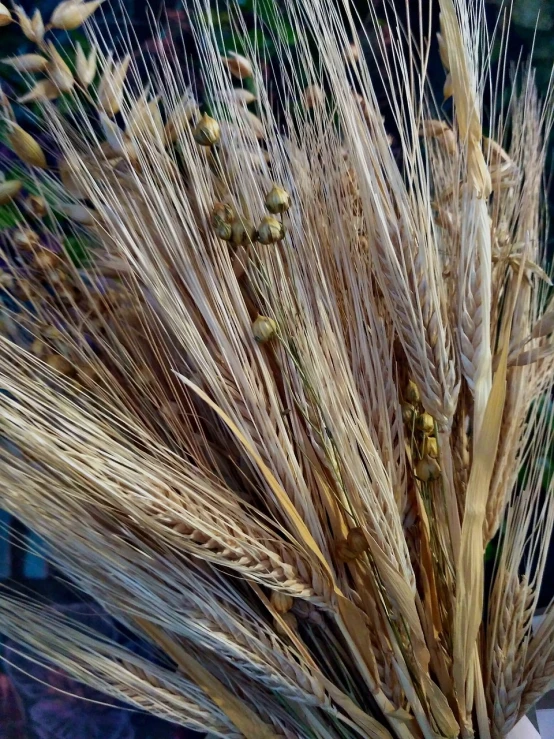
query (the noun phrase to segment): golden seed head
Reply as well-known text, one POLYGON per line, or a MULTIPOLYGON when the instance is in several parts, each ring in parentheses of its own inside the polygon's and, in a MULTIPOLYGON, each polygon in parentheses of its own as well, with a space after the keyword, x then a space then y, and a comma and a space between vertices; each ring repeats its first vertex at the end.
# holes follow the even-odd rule
POLYGON ((232 238, 233 230, 233 226, 229 223, 224 222, 220 221, 214 229, 217 236, 221 239, 225 241, 230 241, 232 238))
POLYGON ((294 603, 293 599, 290 595, 276 591, 273 591, 271 595, 271 602, 275 610, 280 614, 284 614, 291 610, 294 603))
POLYGON ((421 431, 426 435, 432 435, 434 431, 434 420, 432 416, 428 413, 424 412, 417 417, 416 424, 417 429, 421 431))
POLYGON ((440 477, 441 473, 440 467, 437 461, 431 457, 425 455, 417 464, 415 470, 415 476, 423 482, 428 482, 436 480, 440 477))
POLYGON ((353 551, 348 545, 348 540, 343 540, 338 542, 336 546, 336 555, 339 560, 343 562, 348 562, 353 561, 358 558, 358 553, 353 551))
POLYGON ((45 200, 43 197, 35 195, 30 195, 25 201, 25 207, 28 212, 38 218, 41 218, 45 216, 47 212, 47 205, 45 200))
POLYGON ((75 30, 85 22, 95 11, 101 4, 104 0, 92 0, 89 2, 77 2, 70 0, 62 0, 55 8, 50 19, 50 25, 55 28, 67 31, 75 30))
POLYGON ((217 144, 220 139, 220 127, 218 122, 206 114, 204 114, 194 129, 193 134, 194 139, 200 146, 211 146, 217 144))
POLYGON ((347 548, 356 554, 360 554, 366 551, 369 547, 366 536, 360 527, 355 527, 349 531, 346 542, 347 544, 347 548))
POLYGON ((275 214, 279 214, 289 210, 291 203, 291 199, 289 193, 281 187, 274 185, 270 192, 266 195, 265 202, 266 206, 270 213, 275 214))
POLYGON ((404 422, 407 426, 412 426, 416 413, 415 408, 411 405, 406 403, 401 406, 402 417, 404 422))
POLYGON ((420 394, 416 383, 410 380, 407 386, 404 394, 407 402, 414 405, 418 404, 420 401, 420 394))
POLYGON ((19 228, 13 232, 11 239, 15 245, 21 248, 32 248, 37 246, 40 241, 38 234, 31 229, 25 228, 19 228))
POLYGON ((261 244, 267 245, 276 243, 282 240, 285 235, 285 230, 283 224, 278 220, 272 216, 265 216, 262 220, 257 230, 258 234, 258 239, 261 244))
POLYGON ((258 316, 252 325, 252 329, 255 341, 261 344, 270 340, 275 336, 277 329, 277 325, 274 320, 266 316, 258 315, 258 316))
POLYGON ((426 436, 424 442, 424 453, 431 458, 436 459, 439 457, 439 452, 438 443, 436 438, 432 436, 426 436))
POLYGON ((17 124, 10 123, 11 131, 7 137, 8 142, 15 153, 28 165, 40 168, 46 168, 46 158, 44 153, 37 141, 17 124))
POLYGON ((0 205, 4 205, 14 198, 19 192, 22 186, 21 180, 13 180, 6 180, 0 183, 0 205))
POLYGON ((217 202, 213 207, 211 215, 211 221, 213 228, 217 227, 221 223, 232 224, 236 219, 235 213, 231 205, 221 202, 217 202))
MULTIPOLYGON (((290 611, 281 615, 281 618, 294 633, 298 627, 297 619, 290 611)), ((285 629, 277 619, 274 620, 274 625, 276 632, 283 636, 288 636, 287 632, 285 629)))
POLYGON ((12 18, 10 10, 2 3, 0 3, 0 27, 5 26, 11 23, 13 19, 12 18))

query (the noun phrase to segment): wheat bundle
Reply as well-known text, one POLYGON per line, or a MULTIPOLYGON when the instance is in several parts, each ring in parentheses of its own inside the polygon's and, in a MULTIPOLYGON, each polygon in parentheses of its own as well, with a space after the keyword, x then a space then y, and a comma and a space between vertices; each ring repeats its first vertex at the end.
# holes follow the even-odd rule
MULTIPOLYGON (((0 591, 0 631, 75 678, 151 713, 219 737, 388 738, 504 737, 554 681, 554 608, 549 608, 538 632, 532 629, 554 518, 554 491, 541 472, 554 430, 549 396, 554 378, 554 312, 543 252, 545 139, 551 127, 551 99, 539 102, 528 68, 493 76, 483 8, 479 0, 440 0, 441 32, 432 39, 422 7, 418 32, 391 15, 387 45, 370 4, 371 40, 349 5, 325 0, 285 0, 283 7, 297 35, 294 47, 273 34, 282 95, 275 110, 254 38, 244 54, 220 53, 218 30, 200 0, 189 11, 204 92, 203 109, 185 69, 163 48, 145 80, 129 29, 122 33, 124 51, 111 49, 92 17, 100 2, 61 2, 47 25, 17 8, 13 15, 38 52, 9 63, 32 81, 19 104, 32 105, 42 139, 18 124, 8 95, 1 99, 5 141, 19 158, 15 170, 0 185, 0 197, 22 216, 18 226, 3 233, 2 278, 0 504, 44 539, 51 562, 130 630, 154 644, 162 658, 152 662, 4 587, 0 591), (429 49, 438 44, 452 108, 451 120, 441 117, 428 83, 429 49), (47 37, 52 28, 71 30, 84 23, 90 44, 66 58, 47 37), (370 42, 379 56, 394 139, 384 121, 365 55, 370 42), (491 583, 485 577, 484 554, 493 539, 497 552, 491 583), (66 249, 67 229, 88 251, 82 260, 66 249), (501 112, 492 102, 510 85, 510 100, 501 112)), ((239 34, 242 19, 233 5, 226 9, 239 34)))

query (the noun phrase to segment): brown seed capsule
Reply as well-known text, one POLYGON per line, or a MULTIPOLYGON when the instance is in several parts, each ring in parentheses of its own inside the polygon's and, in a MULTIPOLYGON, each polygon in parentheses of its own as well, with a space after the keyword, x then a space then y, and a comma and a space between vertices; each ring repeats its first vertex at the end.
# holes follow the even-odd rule
POLYGON ((285 230, 283 224, 275 218, 271 216, 265 216, 262 220, 257 230, 258 235, 258 239, 261 244, 267 245, 276 243, 282 240, 285 235, 285 230))
POLYGON ((415 470, 415 476, 423 482, 430 482, 439 479, 441 474, 441 470, 438 463, 435 459, 425 456, 417 464, 415 470))
POLYGON ((0 183, 0 205, 4 205, 14 198, 19 192, 22 186, 21 180, 6 180, 0 183))
POLYGON ((38 218, 41 218, 45 216, 47 212, 47 205, 45 200, 43 197, 35 195, 31 195, 25 200, 24 205, 28 213, 38 218))
POLYGON ((261 344, 265 343, 272 339, 276 335, 277 325, 273 319, 265 316, 259 315, 258 316, 252 325, 252 329, 255 341, 261 344))
POLYGON ((218 202, 213 207, 211 215, 211 225, 215 228, 221 223, 231 224, 235 222, 235 213, 233 209, 228 203, 218 202))
POLYGON ((271 603, 276 611, 281 614, 284 614, 291 610, 294 603, 293 598, 288 594, 276 591, 273 591, 271 595, 271 603))
POLYGON ((428 456, 434 459, 437 459, 439 455, 439 451, 437 439, 431 436, 426 436, 424 440, 424 453, 428 456))
POLYGON ((412 405, 408 404, 402 404, 401 408, 402 416, 404 423, 408 426, 412 426, 415 418, 416 413, 415 409, 412 405))
POLYGON ((73 364, 68 360, 60 354, 51 354, 46 357, 45 362, 53 369, 60 373, 70 377, 75 374, 75 368, 73 364))
POLYGON ((358 558, 358 553, 349 548, 347 540, 343 540, 338 542, 335 548, 337 558, 341 561, 346 562, 353 561, 358 558))
POLYGON ((420 394, 418 389, 416 383, 410 380, 406 388, 404 395, 407 402, 414 405, 420 403, 420 394))
POLYGON ((290 196, 288 192, 282 188, 276 185, 274 185, 270 192, 266 195, 265 202, 266 206, 270 213, 275 214, 279 214, 285 212, 290 208, 291 202, 290 196))
POLYGON ((231 240, 232 244, 236 246, 245 245, 256 242, 257 236, 256 231, 251 222, 239 218, 232 224, 233 231, 231 240))
POLYGON ((204 114, 194 129, 193 134, 194 139, 200 146, 211 146, 217 144, 220 139, 220 127, 218 122, 206 114, 204 114))
POLYGON ((233 232, 233 228, 231 224, 222 221, 217 224, 214 230, 217 236, 221 239, 225 241, 231 241, 233 232))
POLYGON ((355 527, 349 531, 346 542, 347 542, 347 548, 357 555, 366 551, 369 547, 366 536, 360 527, 355 527))
POLYGON ((432 435, 434 431, 434 421, 433 417, 429 414, 424 412, 417 417, 416 424, 417 429, 421 431, 426 435, 432 435))
MULTIPOLYGON (((287 612, 280 617, 293 632, 297 631, 298 625, 296 618, 293 613, 287 612)), ((288 636, 286 629, 282 626, 279 620, 275 619, 274 621, 274 625, 276 632, 283 636, 288 636)))

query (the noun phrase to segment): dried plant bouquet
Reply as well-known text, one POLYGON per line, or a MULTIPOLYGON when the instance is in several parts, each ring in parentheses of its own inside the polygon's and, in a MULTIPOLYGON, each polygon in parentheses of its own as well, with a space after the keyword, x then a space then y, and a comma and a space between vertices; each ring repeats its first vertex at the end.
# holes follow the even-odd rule
MULTIPOLYGON (((346 0, 283 0, 283 10, 296 32, 295 46, 274 40, 282 93, 278 114, 267 96, 267 65, 253 42, 245 54, 220 54, 218 29, 202 0, 188 10, 206 96, 200 105, 185 70, 164 47, 145 81, 130 29, 122 29, 123 52, 99 33, 93 15, 101 1, 65 0, 48 20, 0 4, 0 23, 17 22, 37 52, 6 60, 29 81, 29 92, 17 101, 2 95, 3 140, 16 156, 0 185, 0 201, 19 213, 19 224, 2 233, 2 275, 0 505, 45 539, 49 559, 122 624, 157 647, 155 660, 136 655, 23 595, 0 588, 0 631, 77 679, 148 712, 219 737, 328 739, 493 738, 504 737, 554 680, 554 608, 549 608, 537 632, 532 627, 554 520, 553 488, 541 471, 554 431, 549 399, 554 377, 554 308, 545 261, 545 141, 552 123, 552 100, 538 101, 530 68, 491 67, 491 48, 506 41, 501 26, 489 37, 480 0, 440 0, 440 34, 430 34, 428 11, 419 6, 419 28, 401 22, 391 9, 386 40, 370 4, 372 51, 379 55, 390 125, 385 125, 364 50, 369 36, 346 0), (452 117, 443 116, 428 84, 428 54, 438 43, 452 117), (57 47, 55 33, 83 26, 89 41, 67 56, 57 47), (485 551, 496 541, 491 579, 485 577, 485 551), (14 110, 27 105, 35 128, 21 124, 14 110), (67 243, 87 244, 78 260, 67 243)), ((240 34, 241 16, 232 4, 226 11, 240 34)))

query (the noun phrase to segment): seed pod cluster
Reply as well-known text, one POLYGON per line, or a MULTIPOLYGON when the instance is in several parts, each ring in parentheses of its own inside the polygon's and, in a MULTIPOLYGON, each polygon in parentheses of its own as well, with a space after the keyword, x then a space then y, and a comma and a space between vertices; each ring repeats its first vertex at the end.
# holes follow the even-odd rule
POLYGON ((420 393, 416 383, 410 380, 405 387, 403 394, 404 402, 401 406, 403 419, 405 424, 407 433, 413 442, 414 464, 414 475, 420 482, 427 483, 440 479, 441 475, 441 469, 438 460, 440 456, 438 441, 435 435, 435 420, 432 415, 426 412, 422 406, 420 393))

